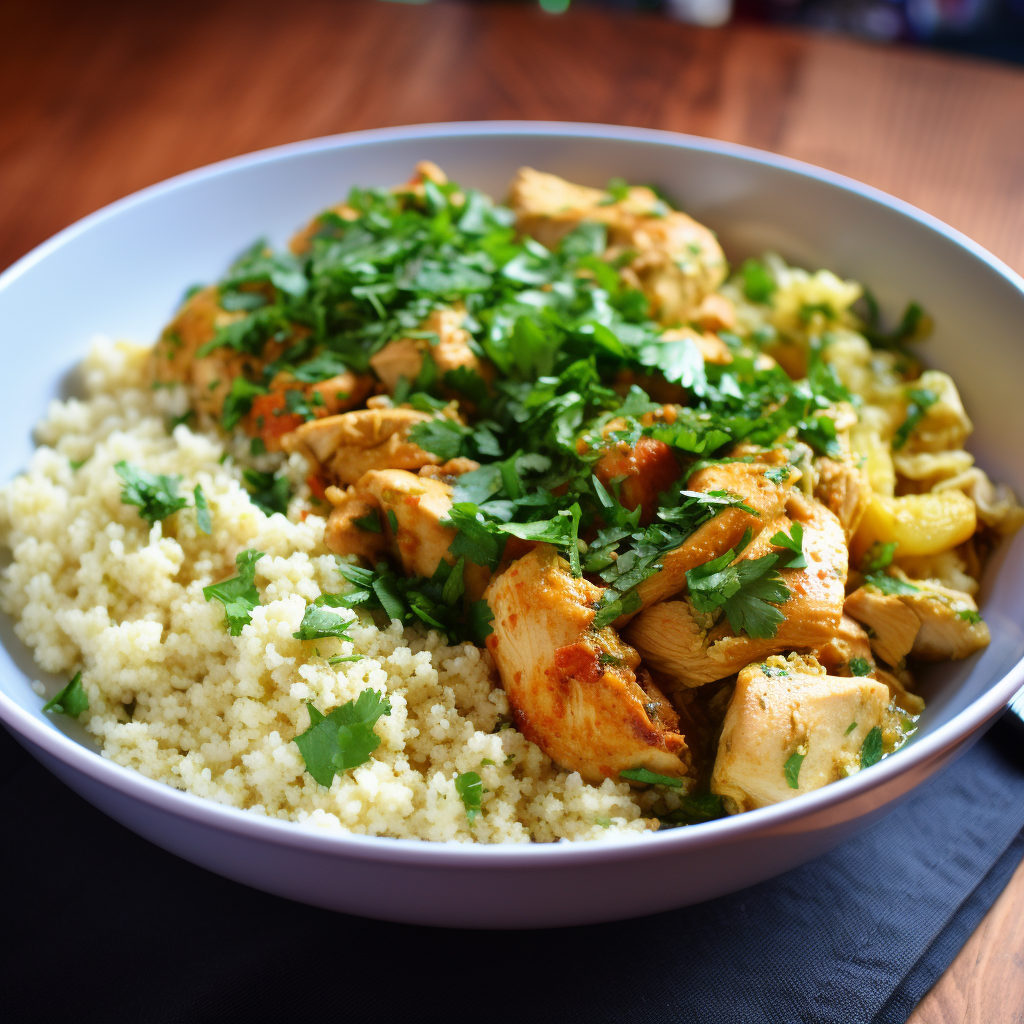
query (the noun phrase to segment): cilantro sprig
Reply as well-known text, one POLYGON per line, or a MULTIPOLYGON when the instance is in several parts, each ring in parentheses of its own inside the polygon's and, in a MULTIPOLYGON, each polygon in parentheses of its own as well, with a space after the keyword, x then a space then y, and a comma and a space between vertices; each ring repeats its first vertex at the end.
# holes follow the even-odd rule
POLYGON ((77 672, 68 684, 43 705, 43 712, 51 712, 77 718, 89 708, 89 701, 81 680, 81 672, 77 672))
POLYGON ((251 622, 251 611, 260 604, 260 596, 254 582, 256 563, 264 556, 263 552, 251 549, 240 552, 236 557, 237 575, 204 588, 203 593, 206 600, 219 600, 224 607, 225 621, 232 636, 240 636, 243 626, 251 622))
POLYGON ((310 726, 306 731, 294 737, 308 772, 318 784, 330 787, 336 774, 342 774, 369 761, 373 752, 379 747, 381 741, 374 731, 374 725, 381 717, 390 715, 392 708, 388 698, 369 688, 362 691, 357 698, 342 705, 325 716, 310 702, 306 705, 310 718, 310 726))

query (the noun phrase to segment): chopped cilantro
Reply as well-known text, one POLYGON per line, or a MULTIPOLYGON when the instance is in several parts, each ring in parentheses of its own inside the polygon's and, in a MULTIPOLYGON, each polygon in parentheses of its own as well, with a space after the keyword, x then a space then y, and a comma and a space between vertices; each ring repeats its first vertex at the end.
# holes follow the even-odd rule
POLYGON ((698 612, 712 612, 719 608, 723 609, 734 632, 738 635, 742 631, 755 638, 769 638, 775 636, 779 625, 786 618, 776 606, 788 600, 790 592, 775 568, 780 556, 770 554, 757 559, 747 559, 731 565, 737 553, 731 549, 720 557, 686 572, 690 598, 698 612))
POLYGON ((373 727, 380 717, 391 715, 391 705, 387 697, 372 689, 364 689, 357 698, 342 705, 325 716, 310 703, 306 705, 310 715, 310 726, 306 731, 294 737, 309 773, 319 785, 330 786, 335 776, 367 762, 381 742, 373 727))
POLYGON ((643 767, 632 769, 624 770, 619 773, 621 777, 636 782, 654 785, 661 785, 671 788, 679 788, 689 783, 689 779, 672 777, 653 772, 643 767))
POLYGON ((740 269, 744 294, 749 301, 760 303, 767 303, 777 288, 777 284, 774 277, 763 263, 755 259, 746 259, 740 269))
POLYGON ((378 512, 374 510, 369 512, 364 516, 353 519, 352 522, 357 528, 367 532, 382 533, 382 528, 378 512))
POLYGON ((930 407, 938 401, 939 397, 935 392, 924 388, 909 389, 907 393, 908 401, 906 416, 902 424, 897 428, 892 441, 892 450, 898 450, 904 446, 930 407))
POLYGON ((983 621, 981 615, 976 610, 970 609, 963 609, 957 612, 957 618, 972 624, 978 624, 983 621))
POLYGON ((268 516, 277 513, 286 515, 292 488, 287 478, 249 468, 243 471, 243 479, 253 503, 268 516))
POLYGON ((187 505, 187 499, 177 494, 177 488, 182 478, 178 476, 155 475, 133 466, 123 460, 114 465, 114 470, 124 483, 121 492, 121 503, 139 507, 139 516, 151 524, 164 519, 187 505))
POLYGON ((844 736, 846 736, 853 732, 857 727, 858 723, 856 721, 852 721, 844 732, 844 736))
POLYGON ((77 460, 69 459, 69 464, 72 471, 76 471, 88 461, 88 457, 85 459, 77 460))
POLYGON ((860 752, 860 765, 862 769, 872 766, 880 761, 883 755, 883 741, 882 732, 880 726, 875 726, 869 731, 862 744, 860 752))
POLYGON ((222 406, 221 419, 221 425, 225 431, 230 432, 250 411, 255 398, 268 393, 267 389, 257 384, 252 383, 242 376, 238 376, 233 379, 230 392, 225 398, 222 406))
POLYGON ((659 817, 662 827, 677 827, 695 824, 723 817, 725 812, 722 803, 721 797, 710 793, 682 795, 680 806, 675 810, 659 817))
POLYGON ((898 542, 880 542, 876 541, 870 545, 861 560, 861 569, 865 574, 878 572, 891 564, 898 542))
POLYGON ((481 800, 483 791, 482 780, 478 773, 474 771, 457 774, 455 781, 455 787, 466 811, 468 822, 472 824, 481 811, 481 800))
POLYGON ((598 658, 598 662, 601 664, 620 666, 623 664, 623 660, 620 658, 605 652, 602 652, 598 658))
POLYGON ((794 522, 789 535, 779 530, 771 537, 771 543, 776 546, 780 546, 786 549, 779 561, 780 566, 792 569, 806 568, 808 563, 803 552, 803 534, 802 525, 798 522, 794 522))
POLYGON ((920 592, 920 588, 883 572, 878 572, 865 575, 865 583, 874 587, 887 595, 906 595, 920 592))
POLYGON ((301 640, 309 640, 334 637, 346 640, 350 640, 347 630, 351 623, 337 614, 324 607, 310 604, 306 609, 298 631, 293 634, 293 638, 301 640))
POLYGON ((235 636, 241 635, 242 627, 251 621, 251 611, 260 604, 259 594, 254 582, 256 564, 265 553, 251 549, 240 552, 236 557, 237 575, 202 589, 206 601, 217 600, 224 606, 225 620, 231 634, 235 636))
POLYGON ((806 751, 802 752, 798 749, 791 754, 784 764, 783 771, 788 787, 792 789, 799 789, 799 776, 802 764, 806 756, 806 751))
POLYGON ((89 702, 81 681, 81 672, 77 672, 68 684, 43 705, 42 710, 77 718, 89 708, 89 702))
POLYGON ((864 658, 856 657, 849 660, 849 668, 853 676, 861 677, 870 675, 873 670, 871 663, 864 658))
POLYGON ((197 527, 203 534, 210 535, 212 532, 212 517, 207 499, 201 485, 197 484, 194 489, 193 493, 197 527))

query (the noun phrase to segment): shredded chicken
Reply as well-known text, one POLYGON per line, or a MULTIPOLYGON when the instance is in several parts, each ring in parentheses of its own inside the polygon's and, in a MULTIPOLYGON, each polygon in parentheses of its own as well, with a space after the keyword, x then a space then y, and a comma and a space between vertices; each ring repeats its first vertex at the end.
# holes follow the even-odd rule
POLYGON ((685 775, 690 765, 685 740, 676 730, 677 719, 669 704, 639 668, 639 656, 610 628, 590 629, 600 589, 584 579, 570 576, 568 564, 548 545, 541 545, 515 562, 492 581, 485 594, 495 617, 486 644, 494 659, 511 706, 516 726, 561 766, 595 782, 641 766, 660 774, 676 777, 685 775))

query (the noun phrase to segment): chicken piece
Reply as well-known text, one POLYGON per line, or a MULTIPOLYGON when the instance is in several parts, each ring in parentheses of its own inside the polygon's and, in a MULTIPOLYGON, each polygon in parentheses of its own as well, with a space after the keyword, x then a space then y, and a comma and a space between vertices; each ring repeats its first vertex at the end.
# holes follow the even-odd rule
MULTIPOLYGON (((666 601, 644 609, 629 625, 624 634, 648 665, 688 688, 729 676, 751 662, 783 651, 812 648, 830 642, 841 625, 847 562, 847 553, 842 528, 834 515, 822 505, 793 492, 786 506, 793 520, 802 524, 806 568, 780 570, 791 597, 780 607, 785 617, 774 637, 758 638, 735 634, 726 618, 713 625, 710 617, 695 612, 689 600, 666 601)), ((791 521, 781 516, 770 531, 763 531, 743 554, 742 559, 759 557, 775 549, 770 540, 777 530, 790 533, 791 521)))
POLYGON ((379 503, 360 497, 354 487, 345 492, 336 487, 328 487, 325 494, 333 507, 328 519, 324 535, 324 543, 331 552, 344 556, 353 555, 364 559, 373 564, 386 557, 391 551, 391 537, 384 531, 379 503), (374 520, 379 528, 375 531, 372 527, 374 520))
POLYGON ((583 578, 573 579, 566 563, 550 545, 540 545, 496 576, 484 594, 494 614, 492 634, 486 638, 512 709, 515 726, 559 765, 594 783, 639 766, 673 778, 685 775, 690 765, 686 742, 676 730, 677 719, 668 704, 639 667, 639 657, 610 627, 590 629, 601 590, 583 578))
POLYGON ((969 594, 946 587, 934 580, 910 580, 898 569, 891 569, 891 576, 911 589, 897 594, 885 594, 869 583, 861 587, 846 599, 846 613, 870 627, 873 650, 890 665, 898 665, 908 654, 925 661, 960 660, 987 646, 991 639, 988 627, 977 615, 977 605, 969 594))
POLYGON ((466 313, 461 306, 434 310, 420 326, 420 331, 436 333, 439 340, 435 343, 425 338, 401 338, 390 342, 369 359, 371 366, 389 393, 393 393, 403 377, 409 382, 415 381, 421 371, 426 353, 432 358, 442 383, 446 373, 464 367, 489 380, 491 373, 469 346, 470 334, 461 326, 466 313))
POLYGON ((843 527, 847 541, 854 536, 869 503, 872 494, 866 468, 857 465, 852 458, 836 461, 822 456, 814 461, 816 481, 813 495, 836 515, 843 527))
POLYGON ((307 422, 281 440, 286 451, 301 451, 329 482, 344 485, 354 484, 368 471, 378 469, 398 469, 417 470, 422 466, 439 464, 441 459, 407 439, 412 426, 433 419, 432 414, 399 408, 374 408, 353 411, 307 422))
POLYGON ((945 587, 933 580, 917 580, 912 585, 918 589, 915 593, 901 595, 901 599, 919 619, 920 627, 910 653, 915 658, 925 661, 959 660, 968 657, 989 644, 992 639, 987 624, 978 616, 976 603, 970 595, 945 587))
POLYGON ((711 293, 704 298, 699 306, 692 314, 692 321, 700 325, 705 332, 734 331, 737 321, 735 308, 731 300, 725 296, 718 293, 711 293))
POLYGON ((192 367, 196 351, 213 338, 218 327, 240 317, 240 313, 228 313, 220 308, 217 286, 209 286, 200 290, 186 300, 179 311, 163 330, 151 356, 150 375, 153 381, 163 383, 179 382, 190 383, 192 367))
MULTIPOLYGON (((406 574, 432 577, 442 559, 453 566, 457 560, 448 550, 457 533, 454 529, 440 525, 440 520, 446 517, 452 506, 452 487, 442 481, 423 477, 401 469, 367 471, 353 489, 354 495, 370 506, 380 509, 386 541, 399 558, 406 574)), ((464 565, 463 575, 466 596, 471 602, 480 598, 490 578, 490 570, 468 561, 464 565)))
POLYGON ((736 813, 784 801, 819 788, 859 769, 859 752, 868 733, 877 726, 885 726, 890 693, 885 685, 866 677, 841 678, 827 675, 822 668, 774 657, 766 664, 749 665, 740 672, 724 723, 710 789, 722 797, 727 812, 736 813), (795 773, 791 759, 795 753, 804 756, 795 773))
POLYGON ((875 665, 868 635, 859 623, 848 615, 843 613, 838 630, 828 641, 813 650, 814 656, 830 675, 851 675, 850 662, 857 658, 865 661, 873 670, 875 665))
POLYGON ((480 463, 467 457, 456 457, 440 465, 429 465, 421 467, 418 471, 418 475, 435 479, 451 484, 460 476, 466 473, 474 471, 480 468, 480 463))
POLYGON ((920 622, 912 610, 895 595, 887 595, 869 584, 859 588, 847 597, 844 606, 845 613, 866 627, 874 653, 888 664, 894 666, 900 664, 911 650, 920 627, 920 622))
POLYGON ((815 649, 813 655, 831 676, 867 675, 889 687, 890 699, 901 709, 909 715, 918 715, 924 710, 925 702, 906 688, 911 681, 909 672, 903 671, 902 678, 879 667, 875 662, 868 635, 857 621, 844 614, 838 632, 828 643, 815 649), (862 664, 856 664, 857 660, 867 665, 870 671, 864 673, 862 664), (855 665, 859 671, 853 671, 855 665))
POLYGON ((510 187, 510 204, 517 214, 518 229, 550 248, 556 247, 563 237, 584 221, 604 223, 608 232, 607 260, 629 255, 629 261, 621 272, 624 279, 644 292, 650 301, 652 315, 667 325, 689 321, 705 299, 724 281, 728 266, 714 233, 682 212, 669 210, 651 189, 632 186, 623 198, 609 201, 613 197, 600 190, 572 184, 556 176, 521 167, 510 187))
MULTIPOLYGON (((741 497, 745 504, 754 510, 754 515, 735 507, 725 509, 699 528, 678 548, 661 557, 662 568, 636 587, 641 603, 640 608, 645 608, 685 589, 687 570, 717 558, 738 544, 748 528, 756 538, 763 529, 772 525, 781 512, 791 485, 800 477, 795 471, 783 483, 776 483, 765 476, 766 471, 786 461, 783 452, 764 452, 761 461, 725 463, 705 467, 692 474, 686 482, 686 489, 703 491, 726 490, 741 497)), ((620 629, 636 612, 620 616, 615 625, 620 629)))
MULTIPOLYGON (((722 340, 715 334, 708 331, 701 333, 688 327, 683 328, 671 328, 663 332, 660 341, 674 341, 689 339, 699 351, 705 363, 711 363, 717 365, 729 365, 733 360, 732 353, 722 340)), ((720 296, 709 296, 708 298, 717 298, 720 296)))

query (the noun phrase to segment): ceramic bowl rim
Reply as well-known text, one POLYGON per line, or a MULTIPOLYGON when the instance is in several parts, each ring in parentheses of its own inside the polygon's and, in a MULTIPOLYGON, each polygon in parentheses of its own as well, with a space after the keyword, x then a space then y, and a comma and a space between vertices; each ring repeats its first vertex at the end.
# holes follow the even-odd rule
MULTIPOLYGON (((31 715, 0 691, 0 720, 18 737, 90 779, 154 809, 255 840, 353 859, 468 869, 502 867, 521 869, 603 863, 661 857, 675 850, 738 842, 752 834, 777 830, 803 818, 866 795, 930 760, 937 760, 992 720, 1024 685, 1024 657, 946 724, 871 769, 785 802, 719 820, 644 836, 588 842, 489 844, 439 842, 358 835, 310 828, 294 822, 261 816, 176 789, 113 762, 31 715)), ((256 151, 191 170, 128 195, 88 215, 43 242, 0 274, 0 294, 52 253, 105 221, 130 213, 132 209, 199 182, 261 164, 286 161, 312 153, 416 139, 534 135, 643 143, 711 153, 808 177, 876 203, 939 234, 976 258, 1014 287, 1024 300, 1024 281, 1003 262, 957 230, 912 205, 868 185, 805 162, 742 145, 661 130, 591 123, 511 121, 446 122, 390 127, 321 137, 256 151)))

